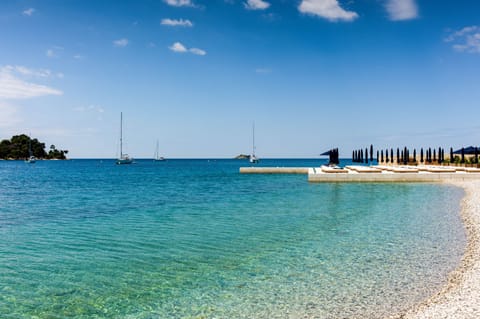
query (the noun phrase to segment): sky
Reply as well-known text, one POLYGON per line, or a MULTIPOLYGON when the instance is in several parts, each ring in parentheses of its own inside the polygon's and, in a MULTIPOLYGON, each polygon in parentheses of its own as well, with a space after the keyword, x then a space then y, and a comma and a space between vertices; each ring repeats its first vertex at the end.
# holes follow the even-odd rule
POLYGON ((350 156, 353 149, 374 145, 375 149, 403 147, 459 147, 480 144, 480 0, 443 1, 421 0, 102 0, 1 0, 0 5, 0 139, 9 139, 13 135, 25 133, 59 149, 68 149, 70 158, 115 158, 119 151, 120 111, 124 119, 124 149, 134 158, 152 158, 158 139, 161 155, 167 158, 227 158, 250 153, 252 148, 252 126, 255 122, 256 154, 261 158, 314 158, 330 148, 338 147, 342 156, 350 156))

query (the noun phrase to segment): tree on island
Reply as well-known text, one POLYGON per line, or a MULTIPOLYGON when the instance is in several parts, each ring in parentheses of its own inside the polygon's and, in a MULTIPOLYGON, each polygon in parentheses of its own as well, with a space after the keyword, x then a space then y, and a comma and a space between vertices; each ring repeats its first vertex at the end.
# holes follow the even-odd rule
POLYGON ((68 154, 68 150, 57 150, 55 146, 56 145, 51 145, 50 148, 50 150, 48 154, 48 158, 51 159, 66 159, 66 154, 68 154))
POLYGON ((68 150, 60 150, 56 149, 54 145, 51 145, 50 150, 48 153, 45 150, 45 143, 41 143, 37 138, 32 139, 28 136, 24 134, 14 136, 9 140, 5 139, 0 142, 0 159, 8 159, 19 160, 27 158, 32 155, 40 159, 66 159, 66 154, 68 154, 68 150), (28 151, 30 147, 32 154, 28 151))

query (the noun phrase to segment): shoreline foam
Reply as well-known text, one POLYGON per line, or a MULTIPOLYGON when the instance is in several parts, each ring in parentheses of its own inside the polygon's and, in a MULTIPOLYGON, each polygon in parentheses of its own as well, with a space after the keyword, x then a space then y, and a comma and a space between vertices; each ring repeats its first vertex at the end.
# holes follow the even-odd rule
POLYGON ((458 267, 449 275, 447 284, 437 293, 421 303, 402 313, 390 316, 389 318, 396 319, 400 319, 453 318, 457 319, 470 318, 480 318, 480 181, 466 181, 462 182, 454 181, 448 181, 446 182, 464 189, 465 195, 462 200, 460 214, 465 228, 467 239, 467 245, 463 256, 458 267))

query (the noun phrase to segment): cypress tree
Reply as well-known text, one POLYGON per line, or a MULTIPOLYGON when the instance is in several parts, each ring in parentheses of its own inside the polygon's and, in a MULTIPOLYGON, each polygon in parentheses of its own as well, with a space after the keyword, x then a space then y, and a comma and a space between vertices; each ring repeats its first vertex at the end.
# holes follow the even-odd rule
POLYGON ((464 147, 462 147, 461 152, 461 162, 462 164, 465 163, 465 154, 464 147))
POLYGON ((450 151, 450 163, 453 163, 454 161, 453 149, 451 146, 450 151))
POLYGON ((382 149, 381 151, 381 160, 382 164, 384 161, 384 153, 382 149))
POLYGON ((420 162, 423 163, 424 161, 424 153, 423 148, 421 148, 420 153, 420 162))
MULTIPOLYGON (((377 153, 376 160, 377 158, 377 163, 379 163, 379 152, 377 149, 377 153)), ((383 163, 383 158, 382 161, 383 163)), ((382 152, 383 152, 383 151, 382 150, 382 152)))
POLYGON ((370 147, 370 161, 373 162, 373 152, 374 152, 373 148, 373 144, 371 144, 370 147))
POLYGON ((413 160, 416 164, 416 149, 414 149, 413 152, 413 160))
POLYGON ((385 157, 386 163, 389 163, 389 154, 388 156, 389 153, 387 148, 385 151, 385 157))
POLYGON ((368 149, 369 148, 365 148, 365 163, 368 163, 369 158, 368 149))
POLYGON ((398 147, 397 149, 397 164, 399 164, 400 156, 400 152, 398 147))
POLYGON ((437 150, 433 149, 433 162, 437 161, 436 160, 436 151, 437 150))

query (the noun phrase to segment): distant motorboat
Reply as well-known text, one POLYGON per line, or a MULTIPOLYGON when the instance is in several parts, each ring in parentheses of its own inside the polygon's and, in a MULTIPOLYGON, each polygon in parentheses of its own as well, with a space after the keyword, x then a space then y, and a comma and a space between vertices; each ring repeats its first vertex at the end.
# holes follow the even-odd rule
POLYGON ((123 135, 122 137, 123 131, 123 115, 121 111, 120 135, 120 157, 116 160, 116 164, 120 165, 123 164, 132 164, 133 162, 133 158, 131 158, 128 154, 124 154, 123 151, 123 135))
POLYGON ((259 162, 259 158, 255 155, 256 146, 255 145, 255 123, 253 123, 253 140, 252 153, 249 158, 249 162, 253 164, 257 163, 259 162))

